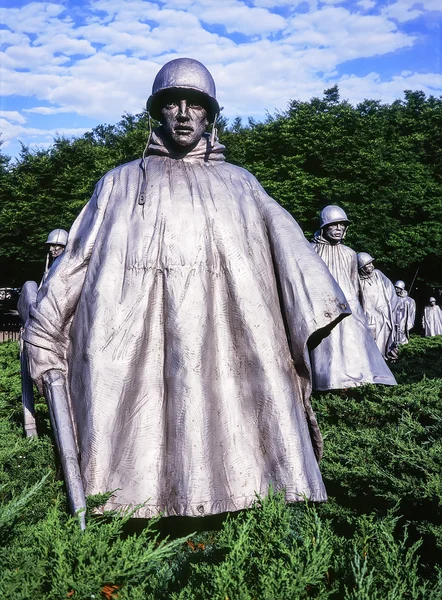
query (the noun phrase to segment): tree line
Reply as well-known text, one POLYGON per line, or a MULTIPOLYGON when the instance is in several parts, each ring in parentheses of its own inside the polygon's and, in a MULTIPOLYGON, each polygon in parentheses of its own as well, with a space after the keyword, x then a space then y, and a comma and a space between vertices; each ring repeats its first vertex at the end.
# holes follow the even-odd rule
MULTIPOLYGON (((442 285, 442 98, 428 97, 421 91, 406 91, 404 99, 385 104, 375 100, 366 100, 355 106, 341 99, 337 86, 324 91, 323 97, 304 102, 292 100, 285 111, 269 114, 264 122, 235 120, 230 124, 222 117, 218 125, 220 142, 226 144, 226 159, 251 171, 267 191, 293 215, 309 238, 317 228, 319 211, 328 204, 338 204, 344 208, 352 222, 346 242, 357 251, 367 251, 377 259, 375 264, 393 279, 404 279, 409 286, 417 272, 415 295, 435 293, 442 285)), ((106 171, 140 157, 147 139, 148 121, 146 113, 135 115, 125 114, 117 125, 100 125, 79 138, 57 137, 50 148, 35 150, 23 146, 19 157, 13 161, 3 152, 0 156, 0 285, 20 286, 26 279, 40 280, 46 251, 44 245, 48 232, 57 227, 68 229, 92 193, 95 184, 106 171)))

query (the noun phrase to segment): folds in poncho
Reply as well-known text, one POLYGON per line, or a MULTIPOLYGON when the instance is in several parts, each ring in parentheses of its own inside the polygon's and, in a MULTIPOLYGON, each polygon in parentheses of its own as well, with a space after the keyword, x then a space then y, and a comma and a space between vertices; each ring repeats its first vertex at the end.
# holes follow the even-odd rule
POLYGON ((344 293, 351 309, 352 315, 337 325, 328 337, 323 340, 311 354, 313 377, 313 388, 319 390, 340 389, 358 386, 368 383, 395 385, 396 381, 379 350, 369 329, 367 320, 360 302, 359 278, 356 253, 350 248, 341 243, 332 245, 318 233, 312 243, 313 247, 325 263, 344 293))
POLYGON ((396 307, 397 338, 397 343, 403 345, 407 344, 410 336, 410 330, 414 327, 416 312, 416 305, 415 300, 409 297, 407 291, 403 291, 401 296, 398 296, 398 301, 396 307))
POLYGON ((376 269, 371 274, 365 276, 360 274, 360 281, 362 305, 368 321, 369 327, 372 332, 378 348, 384 357, 387 358, 388 353, 395 339, 395 315, 398 298, 393 283, 380 271, 376 269))
POLYGON ((442 335, 442 311, 438 305, 432 305, 424 307, 424 313, 422 321, 424 332, 424 336, 431 336, 442 335))
POLYGON ((255 493, 266 494, 269 484, 285 488, 288 501, 300 500, 303 494, 315 501, 327 499, 315 454, 320 452, 321 439, 309 401, 311 382, 306 344, 312 334, 322 334, 349 312, 345 297, 290 215, 269 197, 249 172, 225 162, 219 143, 210 153, 206 137, 187 157, 172 157, 155 135, 146 163, 147 185, 143 204, 139 203, 142 174, 139 160, 122 166, 103 176, 93 196, 72 227, 66 251, 40 291, 25 331, 33 377, 38 380, 48 368, 66 371, 84 481, 87 494, 117 490, 106 508, 117 508, 147 502, 137 515, 203 515, 248 507, 255 499, 255 493))

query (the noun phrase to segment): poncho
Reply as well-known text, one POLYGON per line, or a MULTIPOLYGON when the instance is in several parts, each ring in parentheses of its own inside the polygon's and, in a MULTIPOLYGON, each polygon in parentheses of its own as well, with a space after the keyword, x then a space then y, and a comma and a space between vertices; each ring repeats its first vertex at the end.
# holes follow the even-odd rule
POLYGON ((377 346, 369 328, 367 320, 360 302, 360 287, 356 253, 350 248, 341 243, 332 245, 318 231, 312 243, 313 247, 327 266, 344 293, 352 311, 352 316, 344 320, 336 326, 328 337, 323 340, 311 354, 313 377, 313 388, 318 390, 341 389, 358 386, 368 383, 395 385, 396 381, 377 346))
POLYGON ((442 335, 442 311, 438 305, 429 306, 425 306, 422 320, 422 324, 424 331, 424 336, 428 337, 431 336, 442 335))
POLYGON ((206 137, 188 155, 172 155, 155 134, 147 156, 145 194, 139 160, 118 167, 101 178, 93 196, 72 227, 65 253, 42 287, 24 334, 29 351, 31 373, 37 383, 48 368, 66 372, 73 416, 76 426, 82 475, 87 495, 116 490, 105 508, 115 509, 144 504, 135 515, 146 518, 156 514, 200 516, 248 507, 272 485, 277 489, 284 488, 287 501, 327 499, 315 453, 320 454, 321 438, 309 400, 311 381, 307 342, 327 334, 331 327, 350 312, 343 294, 290 215, 265 193, 251 173, 225 162, 221 145, 211 148, 206 137))
POLYGON ((410 330, 414 327, 416 312, 416 305, 415 300, 408 296, 408 293, 404 290, 401 296, 398 296, 398 301, 396 307, 396 316, 397 340, 398 344, 403 345, 408 344, 410 334, 410 330))
POLYGON ((367 275, 359 273, 362 305, 377 346, 385 359, 395 340, 395 312, 398 299, 394 286, 390 280, 380 271, 376 269, 371 274, 367 275))

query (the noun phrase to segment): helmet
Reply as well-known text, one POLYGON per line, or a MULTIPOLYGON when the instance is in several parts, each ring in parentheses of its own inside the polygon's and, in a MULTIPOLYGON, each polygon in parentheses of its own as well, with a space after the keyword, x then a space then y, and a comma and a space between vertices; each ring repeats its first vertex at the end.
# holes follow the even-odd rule
POLYGON ((430 297, 429 300, 429 302, 436 302, 436 299, 434 297, 430 297))
POLYGON ((357 255, 358 269, 360 269, 364 267, 375 260, 371 255, 365 252, 359 252, 357 255))
POLYGON ((66 246, 68 239, 68 232, 62 229, 55 229, 49 233, 48 237, 45 243, 53 245, 59 245, 66 246))
POLYGON ((394 285, 395 288, 399 288, 403 290, 405 290, 405 285, 404 281, 400 280, 398 280, 394 285))
POLYGON ((160 120, 161 116, 161 97, 165 91, 171 90, 184 89, 195 91, 205 96, 209 106, 209 120, 213 121, 216 115, 220 110, 219 105, 216 99, 216 90, 214 81, 212 76, 205 66, 197 60, 188 58, 179 58, 170 61, 163 66, 157 74, 153 83, 151 96, 148 98, 146 106, 149 113, 155 120, 160 120))
POLYGON ((348 224, 350 223, 345 212, 341 207, 334 205, 329 205, 322 210, 320 214, 320 229, 330 224, 341 222, 348 224))

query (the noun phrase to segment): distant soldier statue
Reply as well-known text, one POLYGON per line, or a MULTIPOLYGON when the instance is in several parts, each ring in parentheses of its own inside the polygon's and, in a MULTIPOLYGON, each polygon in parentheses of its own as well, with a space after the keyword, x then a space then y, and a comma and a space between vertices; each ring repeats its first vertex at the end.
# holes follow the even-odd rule
POLYGON ((317 460, 321 452, 321 437, 310 402, 311 374, 308 350, 350 312, 343 293, 306 239, 294 219, 268 195, 250 173, 225 161, 221 144, 205 130, 220 113, 213 78, 200 62, 182 57, 166 64, 157 74, 147 106, 151 116, 162 123, 151 135, 142 158, 117 167, 103 177, 70 231, 68 245, 55 270, 41 288, 24 332, 33 376, 40 387, 46 386, 53 410, 65 410, 53 419, 68 425, 59 441, 67 457, 65 474, 74 512, 83 507, 84 495, 115 490, 106 508, 121 509, 139 506, 136 516, 170 515, 201 516, 247 508, 272 485, 285 491, 287 501, 327 499, 317 460), (77 463, 72 450, 77 442, 77 463))
POLYGON ((54 263, 57 258, 64 252, 68 239, 68 232, 62 229, 56 229, 51 231, 46 241, 46 245, 49 246, 47 255, 45 269, 43 277, 43 282, 48 275, 50 269, 54 263))
POLYGON ((408 343, 410 335, 410 331, 414 326, 416 314, 416 304, 414 300, 408 296, 408 293, 405 288, 405 284, 403 280, 399 280, 394 283, 397 296, 399 299, 396 308, 396 340, 398 344, 403 345, 408 343))
POLYGON ((429 304, 424 308, 424 312, 422 320, 422 326, 424 330, 424 336, 427 337, 442 335, 442 312, 440 308, 436 303, 436 299, 433 297, 429 297, 429 304))
MULTIPOLYGON (((29 373, 27 361, 26 350, 20 337, 21 388, 22 386, 22 401, 24 420, 24 427, 26 436, 31 437, 37 435, 34 401, 33 383, 29 373)), ((46 243, 49 246, 46 259, 45 269, 40 286, 47 278, 51 267, 53 266, 55 261, 63 252, 67 243, 69 233, 62 229, 54 229, 48 236, 46 243)), ((29 316, 30 307, 35 304, 39 287, 35 281, 27 281, 23 285, 18 302, 17 308, 23 324, 25 323, 29 316)))
POLYGON ((359 252, 357 257, 362 296, 362 303, 368 322, 371 331, 378 347, 385 359, 391 358, 396 359, 397 357, 395 338, 395 313, 398 300, 393 283, 379 270, 374 267, 374 258, 369 254, 365 252, 359 252))
POLYGON ((320 390, 339 389, 358 386, 368 383, 396 385, 395 379, 377 346, 369 328, 360 300, 360 285, 356 252, 342 243, 350 223, 344 210, 338 206, 330 205, 322 210, 320 217, 320 230, 315 234, 312 246, 325 263, 344 293, 352 311, 352 316, 340 322, 324 340, 311 352, 314 389, 320 390))

